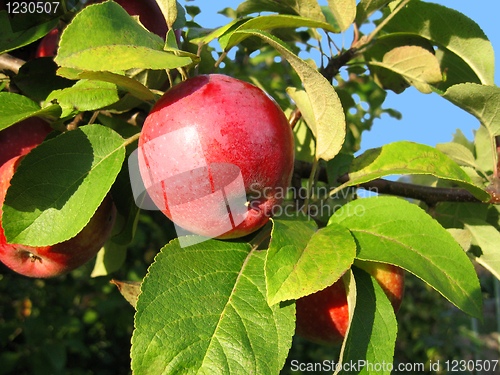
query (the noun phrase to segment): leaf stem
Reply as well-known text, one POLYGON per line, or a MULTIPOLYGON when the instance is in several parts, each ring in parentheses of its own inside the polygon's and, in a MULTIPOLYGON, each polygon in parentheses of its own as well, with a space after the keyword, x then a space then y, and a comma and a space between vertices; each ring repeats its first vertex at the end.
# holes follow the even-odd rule
POLYGON ((219 58, 214 65, 214 67, 212 71, 212 73, 215 71, 226 57, 227 56, 227 52, 225 50, 220 56, 219 58))
POLYGON ((141 132, 139 132, 126 139, 122 145, 122 147, 125 147, 131 144, 135 141, 138 140, 141 134, 141 132))
POLYGON ((389 14, 371 33, 365 38, 361 38, 358 43, 354 44, 354 48, 359 49, 369 44, 371 41, 390 20, 404 7, 412 0, 403 0, 392 13, 389 14), (359 45, 356 44, 361 44, 359 45))

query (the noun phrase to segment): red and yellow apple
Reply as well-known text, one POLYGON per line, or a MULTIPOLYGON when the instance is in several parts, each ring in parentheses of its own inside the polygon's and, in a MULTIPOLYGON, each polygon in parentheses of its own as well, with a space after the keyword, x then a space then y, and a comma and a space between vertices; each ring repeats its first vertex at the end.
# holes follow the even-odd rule
POLYGON ((36 117, 31 117, 15 124, 1 131, 0 132, 0 166, 15 156, 25 155, 35 147, 41 143, 52 130, 52 129, 48 123, 41 119, 36 117))
POLYGON ((184 81, 167 91, 158 101, 145 121, 139 141, 139 167, 141 176, 149 195, 158 208, 178 226, 192 233, 212 238, 234 238, 244 236, 260 228, 269 220, 274 208, 282 203, 293 173, 294 149, 293 134, 286 117, 276 102, 263 91, 251 84, 223 75, 213 74, 198 76, 184 81))
MULTIPOLYGON (((318 292, 301 298, 296 301, 296 334, 312 342, 325 345, 339 345, 343 342, 349 323, 349 314, 346 291, 344 283, 341 278, 332 285, 318 292)), ((404 270, 396 266, 383 263, 363 261, 356 261, 354 265, 363 269, 375 278, 386 294, 394 309, 395 313, 399 310, 404 292, 404 270)))
POLYGON ((2 207, 12 177, 23 156, 17 156, 4 163, 0 169, 0 261, 11 269, 20 274, 31 277, 44 278, 58 276, 69 272, 81 266, 91 260, 102 247, 110 235, 116 216, 116 210, 111 196, 107 196, 101 204, 90 221, 81 232, 74 237, 64 242, 50 246, 40 247, 33 247, 17 244, 11 244, 7 243, 1 220, 3 212, 2 207))

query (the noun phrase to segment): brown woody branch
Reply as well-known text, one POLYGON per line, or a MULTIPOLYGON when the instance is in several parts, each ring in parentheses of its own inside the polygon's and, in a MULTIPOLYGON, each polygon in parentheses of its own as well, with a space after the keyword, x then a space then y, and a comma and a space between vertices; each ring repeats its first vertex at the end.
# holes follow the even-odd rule
POLYGON ((4 70, 15 72, 13 73, 18 74, 20 68, 25 62, 25 61, 7 54, 2 54, 4 55, 0 55, 0 70, 6 71, 4 70))
MULTIPOLYGON (((470 202, 483 203, 467 190, 463 188, 453 187, 436 187, 406 183, 397 181, 390 181, 379 178, 362 184, 356 185, 356 187, 381 194, 385 194, 404 197, 424 201, 429 207, 440 202, 470 202)), ((346 183, 349 179, 348 174, 342 176, 337 180, 341 183, 346 183)))
MULTIPOLYGON (((385 194, 421 200, 429 206, 434 205, 439 202, 468 202, 483 203, 467 190, 463 188, 453 187, 448 188, 444 187, 434 187, 387 180, 379 178, 362 184, 354 185, 354 187, 363 189, 381 194, 385 194)), ((312 164, 301 161, 296 161, 295 164, 294 176, 302 178, 308 178, 311 172, 312 164)), ((496 204, 500 203, 500 196, 495 189, 488 189, 493 198, 488 202, 496 204)), ((326 168, 321 167, 319 171, 319 181, 328 182, 326 168)), ((338 178, 337 182, 342 184, 349 181, 349 174, 344 174, 338 178)))

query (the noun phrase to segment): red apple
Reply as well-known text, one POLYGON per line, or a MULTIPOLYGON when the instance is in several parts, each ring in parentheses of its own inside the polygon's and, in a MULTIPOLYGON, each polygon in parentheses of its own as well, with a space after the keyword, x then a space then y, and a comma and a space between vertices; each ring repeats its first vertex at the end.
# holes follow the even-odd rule
POLYGON ((57 28, 52 30, 42 39, 37 48, 35 57, 50 57, 55 56, 57 49, 59 41, 60 36, 59 35, 59 31, 57 28))
POLYGON ((276 102, 260 89, 253 85, 224 75, 213 74, 194 77, 175 86, 166 92, 155 105, 145 121, 139 142, 139 169, 146 188, 155 205, 177 225, 193 233, 212 238, 234 238, 246 235, 262 227, 269 219, 275 209, 283 200, 290 182, 293 170, 294 148, 293 134, 286 117, 276 102))
POLYGON ((36 117, 31 117, 0 131, 0 166, 15 156, 25 155, 35 147, 41 143, 52 130, 52 129, 48 123, 41 119, 36 117))
MULTIPOLYGON (((312 342, 325 345, 339 345, 343 342, 349 322, 349 315, 347 299, 345 287, 342 280, 339 280, 332 285, 316 293, 301 298, 296 301, 296 333, 300 336, 312 342)), ((392 304, 396 314, 401 304, 404 292, 404 270, 398 267, 384 263, 357 261, 354 264, 372 275, 377 280, 392 304)))
MULTIPOLYGON (((107 240, 111 232, 116 216, 116 209, 110 195, 103 202, 85 228, 74 237, 64 242, 50 246, 40 247, 33 247, 17 244, 7 244, 0 220, 0 261, 16 272, 26 276, 41 278, 53 277, 67 273, 83 265, 94 257, 107 240)), ((0 169, 0 219, 3 213, 2 206, 12 177, 23 156, 17 156, 6 162, 0 169)))

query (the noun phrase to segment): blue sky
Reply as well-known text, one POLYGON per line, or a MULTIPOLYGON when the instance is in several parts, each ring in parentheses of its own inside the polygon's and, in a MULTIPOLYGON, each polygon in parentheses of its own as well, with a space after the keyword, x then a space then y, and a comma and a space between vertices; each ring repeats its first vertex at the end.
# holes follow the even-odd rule
MULTIPOLYGON (((415 88, 410 88, 398 96, 390 91, 383 107, 396 109, 402 113, 403 119, 399 121, 391 118, 387 115, 376 121, 371 131, 363 133, 360 153, 369 148, 378 147, 391 142, 406 140, 434 146, 438 143, 450 142, 457 128, 461 130, 467 138, 472 139, 473 135, 472 130, 478 128, 479 124, 477 120, 467 113, 435 94, 421 94, 415 88)), ((495 51, 500 47, 500 33, 498 25, 498 14, 500 14, 500 0, 478 0, 473 2, 464 0, 434 0, 433 2, 456 9, 476 22, 483 30, 491 42, 495 51)), ((216 13, 227 7, 235 8, 244 0, 211 1, 195 0, 186 4, 199 6, 202 12, 195 20, 205 27, 217 27, 228 23, 228 18, 216 13)), ((352 29, 348 29, 345 37, 347 47, 352 37, 352 29)), ((327 5, 327 0, 319 0, 320 5, 327 5)), ((342 36, 338 36, 337 43, 342 45, 342 36)), ((498 73, 495 77, 495 83, 499 85, 498 73)))

